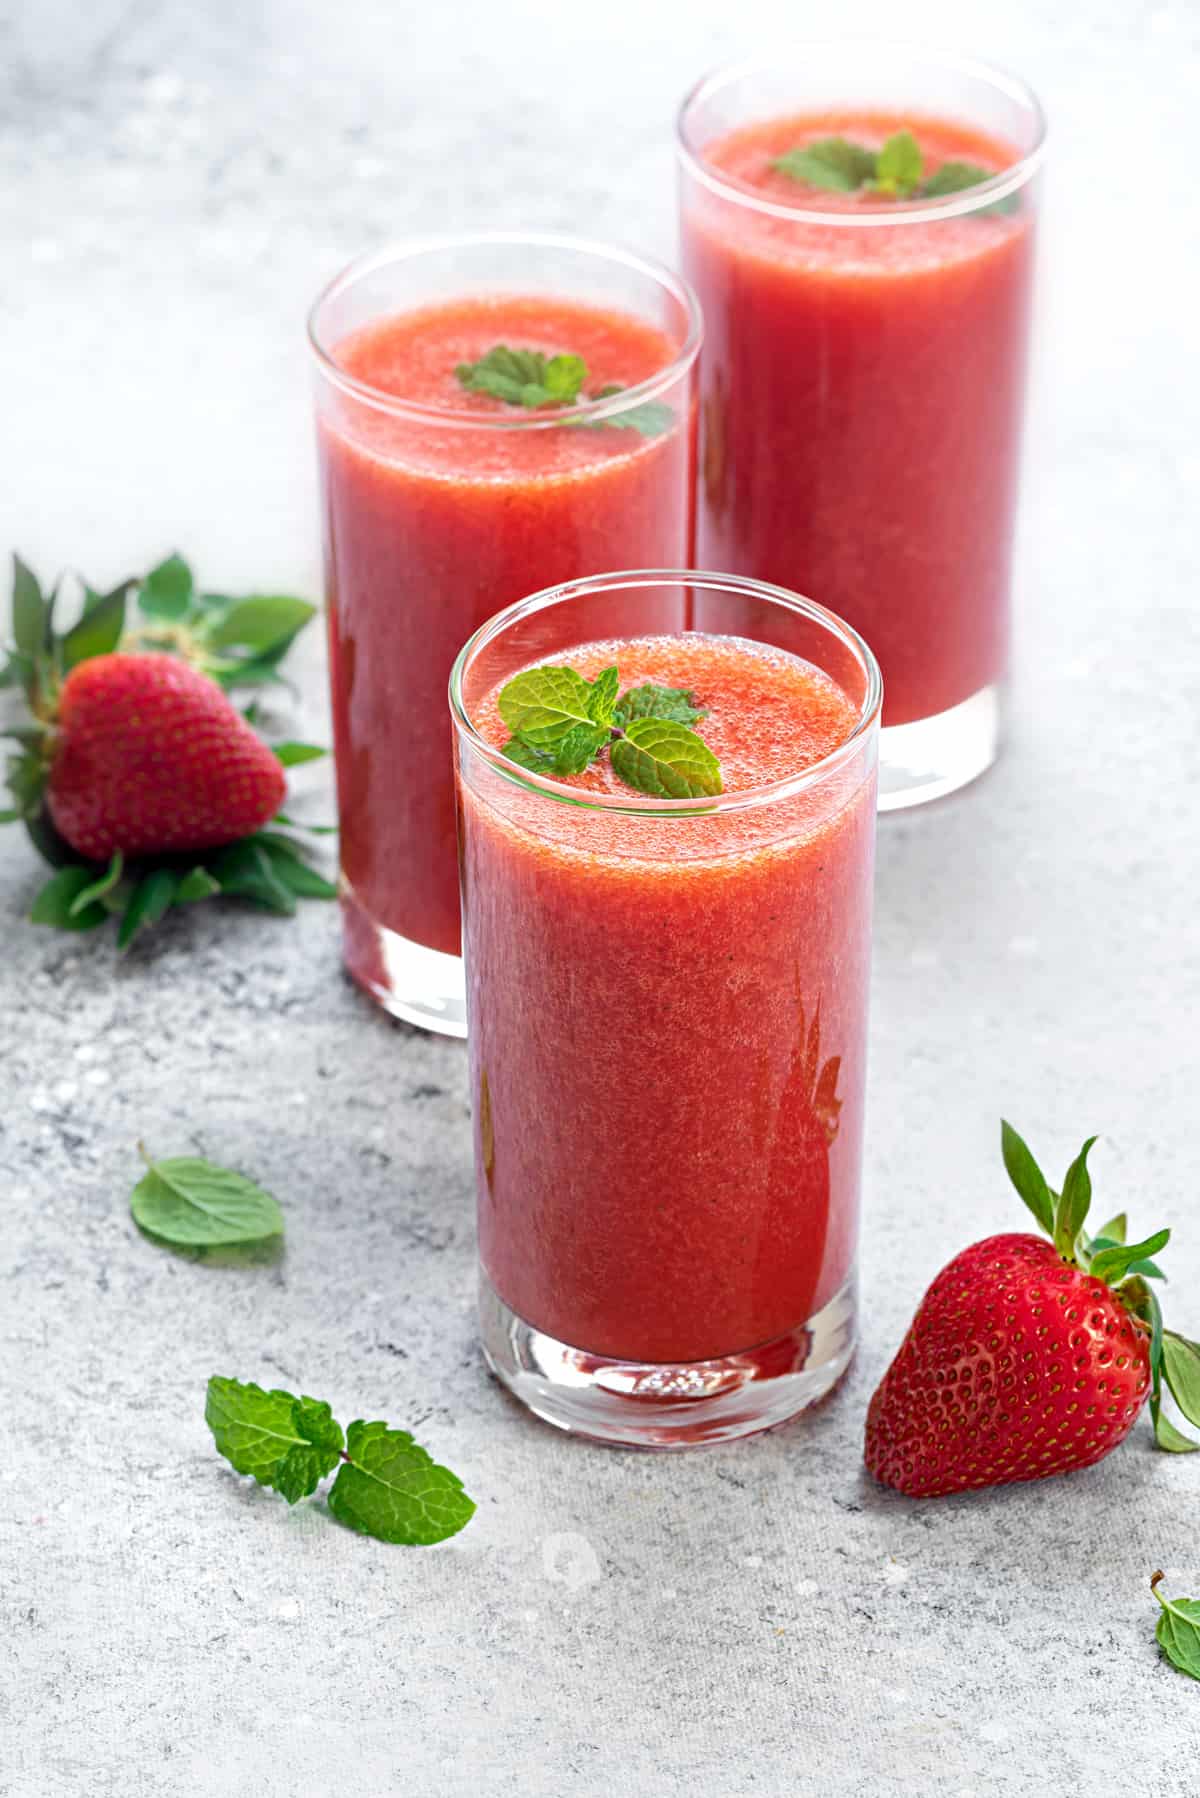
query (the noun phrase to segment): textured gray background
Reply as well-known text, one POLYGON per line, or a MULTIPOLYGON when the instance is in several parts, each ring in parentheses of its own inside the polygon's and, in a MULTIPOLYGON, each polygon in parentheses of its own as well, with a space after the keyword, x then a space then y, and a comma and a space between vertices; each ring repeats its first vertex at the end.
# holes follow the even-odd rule
MULTIPOLYGON (((389 1025, 339 978, 332 909, 312 905, 293 923, 202 908, 118 966, 108 942, 45 934, 22 922, 39 870, 15 830, 1 838, 0 1239, 0 1792, 8 1798, 362 1794, 502 1795, 1039 1794, 1119 1774, 1164 1797, 1196 1793, 1200 1691, 1157 1662, 1147 1575, 1159 1564, 1197 1592, 1199 1464, 1152 1454, 1145 1428, 1103 1468, 1044 1486, 914 1506, 871 1487, 858 1464, 863 1406, 928 1278, 968 1237, 1015 1223, 994 1146, 1003 1107, 1060 1168, 1086 1130, 1105 1132, 1094 1166, 1103 1195, 1148 1225, 1181 1225, 1171 1297, 1178 1322, 1200 1333, 1200 1240, 1195 1215, 1197 574, 1196 159, 1200 18, 1190 0, 933 1, 902 26, 1021 67, 1045 94, 1055 125, 1038 377, 1022 534, 1021 627, 1012 735, 1004 763, 968 796, 882 827, 867 1179, 866 1318, 861 1357, 842 1393, 814 1419, 752 1444, 669 1459, 597 1452, 525 1420, 484 1377, 473 1344, 471 1202, 462 1050, 389 1025), (236 1480, 215 1457, 201 1418, 209 1371, 305 1385, 340 1412, 409 1422, 467 1481, 480 1513, 463 1537, 435 1552, 384 1548, 236 1480), (286 1258, 259 1268, 193 1266, 141 1241, 126 1214, 139 1135, 164 1154, 196 1146, 256 1174, 287 1206, 286 1258)), ((302 312, 313 290, 352 253, 396 234, 458 223, 576 227, 671 251, 670 112, 696 71, 783 31, 827 28, 827 17, 763 0, 331 4, 0 3, 0 535, 46 571, 75 560, 101 582, 179 543, 214 585, 318 585, 302 312)), ((854 29, 894 29, 894 6, 859 0, 854 29)), ((321 729, 319 643, 312 643, 305 688, 321 729)))

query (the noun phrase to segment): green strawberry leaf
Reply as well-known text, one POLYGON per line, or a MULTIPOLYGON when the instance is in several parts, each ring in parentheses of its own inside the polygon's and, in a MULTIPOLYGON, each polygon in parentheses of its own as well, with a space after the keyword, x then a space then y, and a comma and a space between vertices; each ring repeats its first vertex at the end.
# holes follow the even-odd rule
POLYGON ((702 739, 690 729, 668 720, 645 718, 630 722, 624 735, 612 744, 611 759, 614 770, 624 783, 647 795, 665 798, 689 798, 714 796, 722 792, 720 764, 702 739))
POLYGON ((343 1433, 328 1404, 275 1389, 267 1391, 256 1385, 214 1375, 208 1382, 205 1416, 218 1450, 238 1472, 280 1492, 290 1505, 311 1494, 337 1463, 343 1446, 343 1433))
POLYGON ((263 845, 252 837, 227 846, 213 858, 209 871, 219 883, 224 893, 247 898, 260 905, 284 915, 293 915, 296 909, 296 900, 291 888, 280 880, 271 857, 263 845))
POLYGON ((669 688, 649 683, 629 690, 619 699, 613 722, 622 729, 638 718, 657 718, 689 726, 707 717, 707 712, 695 706, 695 694, 689 689, 669 688))
POLYGON ((553 749, 578 724, 594 724, 590 709, 592 689, 590 683, 569 666, 547 665, 522 672, 505 684, 498 696, 498 708, 502 719, 514 736, 520 736, 533 749, 553 749))
POLYGON ((284 1217, 275 1199, 244 1176, 195 1157, 180 1157, 154 1162, 141 1150, 148 1169, 131 1194, 131 1212, 140 1228, 163 1241, 180 1246, 220 1246, 259 1241, 282 1234, 284 1217))
POLYGON ((328 752, 325 747, 301 742, 287 741, 270 746, 283 767, 301 765, 326 756, 328 752))
POLYGON ((338 893, 337 887, 308 864, 298 846, 285 836, 272 832, 261 832, 249 840, 260 845, 272 863, 274 873, 283 886, 299 896, 334 900, 338 893))
POLYGON ((407 1432, 390 1429, 385 1423, 358 1421, 350 1424, 346 1438, 346 1457, 328 1496, 329 1510, 345 1526, 387 1542, 414 1545, 432 1545, 457 1533, 468 1523, 476 1508, 456 1475, 434 1462, 407 1432))
POLYGON ((1169 1241, 1170 1229, 1162 1229, 1144 1241, 1133 1245, 1117 1244, 1110 1247, 1100 1247, 1097 1253, 1095 1241, 1088 1272, 1111 1285, 1117 1284, 1133 1271, 1144 1274, 1151 1269, 1150 1277, 1161 1277, 1161 1273, 1147 1258, 1159 1252, 1169 1241))
POLYGON ((254 595, 234 602, 204 633, 205 642, 216 649, 243 648, 254 651, 257 661, 269 654, 279 660, 300 631, 316 614, 316 607, 307 601, 285 595, 254 595))
POLYGON ((76 913, 73 908, 75 900, 96 881, 95 867, 76 863, 61 868, 38 892, 31 907, 30 919, 35 924, 73 931, 87 931, 104 923, 108 915, 104 905, 92 902, 76 913))
POLYGON ((87 588, 83 614, 73 628, 63 636, 60 648, 63 669, 68 671, 84 660, 114 651, 119 644, 124 628, 127 596, 134 583, 128 579, 104 595, 87 588))
POLYGON ((173 902, 178 905, 197 902, 221 892, 220 883, 202 866, 197 866, 181 877, 173 902))
POLYGON ((877 155, 862 146, 836 136, 817 140, 804 147, 794 149, 771 161, 771 167, 799 182, 827 191, 853 192, 876 175, 877 155))
POLYGON ((1196 1680, 1200 1680, 1200 1601, 1186 1598, 1167 1600, 1158 1589, 1165 1576, 1160 1570, 1151 1577, 1151 1589, 1162 1608, 1156 1630, 1156 1637, 1163 1654, 1179 1671, 1196 1680))
POLYGON ((13 569, 12 600, 12 631, 17 650, 29 658, 35 659, 45 652, 50 619, 50 607, 43 595, 38 580, 26 563, 14 552, 12 557, 13 569))
POLYGON ((78 916, 90 903, 102 901, 117 885, 123 875, 124 859, 119 849, 113 855, 105 872, 79 891, 71 902, 70 913, 72 917, 78 916))
POLYGON ((1095 1240, 1102 1238, 1108 1239, 1114 1244, 1124 1244, 1127 1236, 1127 1216, 1123 1211, 1100 1227, 1095 1240))
POLYGON ((1162 1346, 1162 1369, 1167 1385, 1185 1419, 1200 1428, 1200 1346, 1171 1331, 1164 1331, 1162 1346))
POLYGON ((1158 1405, 1152 1403, 1151 1410, 1157 1446, 1165 1451, 1173 1453, 1191 1453, 1200 1451, 1200 1442, 1186 1436, 1167 1418, 1158 1405))
POLYGON ((1092 1190, 1087 1165, 1087 1157, 1097 1138, 1093 1136, 1085 1142, 1079 1154, 1071 1164, 1064 1180, 1061 1197, 1055 1212, 1054 1231, 1055 1245, 1065 1260, 1075 1260, 1078 1239, 1090 1207, 1092 1190))
POLYGON ((188 612, 192 601, 194 585, 190 566, 175 552, 147 574, 137 588, 137 604, 140 611, 149 618, 176 621, 182 620, 188 612))
POLYGON ((172 868, 158 867, 144 874, 133 888, 121 918, 117 940, 118 950, 124 950, 129 946, 140 931, 158 923, 174 902, 180 883, 180 876, 172 868))

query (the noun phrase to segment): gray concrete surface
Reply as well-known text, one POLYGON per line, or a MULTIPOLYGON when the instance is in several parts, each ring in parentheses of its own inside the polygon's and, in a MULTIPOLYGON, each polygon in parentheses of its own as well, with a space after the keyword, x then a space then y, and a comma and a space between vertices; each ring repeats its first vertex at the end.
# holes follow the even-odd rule
MULTIPOLYGON (((1165 1798, 1198 1790, 1200 1690, 1158 1663, 1147 1577, 1155 1565, 1198 1594, 1200 1463, 1153 1454, 1145 1428, 1102 1468, 1043 1486, 914 1506, 871 1487, 858 1462, 864 1404, 928 1278, 967 1238, 1014 1222, 994 1147, 1002 1108, 1060 1165, 1086 1130, 1105 1133, 1094 1171, 1108 1200, 1179 1228, 1170 1298, 1178 1322, 1200 1334, 1200 1224, 1196 1217, 1197 827, 1197 252, 1193 160, 1200 67, 1196 10, 1182 1, 930 1, 903 25, 1022 68, 1046 95, 1055 125, 1038 377, 1022 538, 1020 646, 1009 752, 975 792, 882 829, 867 1177, 865 1339, 849 1383, 816 1418, 749 1445, 665 1460, 591 1450, 526 1420, 484 1377, 472 1341, 473 1252, 463 1053, 379 1017, 339 978, 332 911, 310 905, 296 923, 197 911, 118 965, 109 943, 44 933, 22 922, 39 870, 15 831, 0 837, 0 1276, 0 1792, 7 1798, 293 1798, 330 1791, 537 1798, 1046 1794, 1114 1778, 1165 1798), (433 1552, 383 1548, 236 1480, 215 1456, 201 1414, 211 1370, 301 1385, 355 1414, 409 1422, 467 1481, 480 1513, 455 1543, 433 1552), (166 1154, 195 1146, 259 1176, 288 1209, 286 1256, 259 1268, 190 1265, 139 1239, 126 1212, 139 1136, 166 1154)), ((783 31, 829 23, 767 0, 404 5, 5 2, 0 5, 0 544, 107 579, 178 542, 213 582, 317 588, 317 557, 301 315, 308 296, 348 255, 397 233, 455 224, 578 226, 669 252, 673 222, 668 126, 675 97, 698 69, 783 31)), ((894 8, 862 0, 853 29, 894 31, 894 8)), ((304 670, 313 728, 322 728, 319 644, 304 670)))

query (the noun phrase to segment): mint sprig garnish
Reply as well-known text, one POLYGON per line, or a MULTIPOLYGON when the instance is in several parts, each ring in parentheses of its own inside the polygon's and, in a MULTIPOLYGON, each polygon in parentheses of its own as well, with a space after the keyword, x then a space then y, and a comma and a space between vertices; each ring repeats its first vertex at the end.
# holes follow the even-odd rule
POLYGON ((618 666, 607 667, 591 682, 567 665, 546 665, 519 673, 502 688, 497 700, 500 716, 513 734, 501 751, 519 767, 553 777, 580 773, 608 748, 613 769, 623 783, 644 794, 661 798, 714 797, 724 790, 719 762, 702 738, 688 726, 707 715, 695 705, 692 691, 647 684, 629 690, 621 698, 618 666))
POLYGON ((1150 1586, 1162 1609, 1156 1628, 1156 1637, 1163 1655, 1176 1669, 1196 1680, 1200 1680, 1200 1601, 1187 1598, 1166 1599, 1158 1588, 1166 1575, 1160 1569, 1151 1576, 1150 1586))
POLYGON ((339 1470, 327 1497, 330 1513, 348 1528, 390 1543, 428 1546, 446 1539, 465 1527, 476 1509, 457 1476, 439 1464, 407 1433, 381 1422, 354 1421, 344 1433, 328 1403, 215 1375, 208 1382, 205 1416, 218 1450, 237 1471, 280 1493, 291 1505, 311 1495, 336 1465, 339 1470))
POLYGON ((260 1241, 283 1234, 284 1216, 276 1200, 246 1177, 197 1157, 177 1157, 155 1162, 142 1145, 138 1147, 148 1170, 131 1193, 131 1212, 140 1229, 156 1239, 181 1247, 220 1247, 260 1241))
POLYGON ((1023 1139, 1005 1120, 1002 1124, 1002 1156, 1012 1184, 1046 1235, 1050 1236, 1064 1262, 1077 1267, 1113 1288, 1128 1310, 1150 1329, 1150 1413, 1158 1447, 1173 1453, 1197 1452, 1200 1443, 1179 1430, 1163 1410, 1164 1386, 1187 1422, 1200 1429, 1200 1344, 1164 1328, 1160 1303, 1150 1283, 1165 1278, 1154 1257, 1169 1243, 1170 1231, 1164 1228, 1133 1244, 1126 1243, 1127 1227, 1124 1212, 1103 1224, 1094 1236, 1084 1229, 1093 1193, 1086 1160, 1097 1138, 1088 1138, 1066 1172, 1061 1192, 1053 1191, 1023 1139))
MULTIPOLYGON (((543 352, 496 344, 474 363, 459 363, 453 372, 467 391, 482 393, 528 410, 572 406, 613 397, 625 390, 618 384, 605 385, 588 394, 583 389, 589 373, 583 357, 565 352, 548 358, 543 352)), ((607 418, 569 421, 577 428, 629 428, 650 439, 664 433, 675 421, 672 407, 658 402, 645 402, 607 418)))
MULTIPOLYGON (((894 199, 945 197, 992 179, 996 171, 963 161, 946 161, 929 177, 923 177, 923 158, 918 141, 908 129, 893 133, 877 151, 839 136, 817 139, 771 160, 770 167, 802 184, 824 190, 844 193, 863 192, 894 199)), ((1011 195, 983 210, 1008 213, 1016 209, 1017 195, 1011 195)))

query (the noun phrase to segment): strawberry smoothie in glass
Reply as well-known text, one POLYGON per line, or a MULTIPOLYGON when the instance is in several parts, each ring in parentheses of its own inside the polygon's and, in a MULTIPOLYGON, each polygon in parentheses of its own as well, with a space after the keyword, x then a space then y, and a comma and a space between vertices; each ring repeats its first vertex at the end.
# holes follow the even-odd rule
POLYGON ((451 739, 445 716, 445 686, 458 648, 487 617, 532 588, 634 562, 686 562, 690 553, 694 365, 701 327, 690 291, 665 269, 618 250, 550 236, 491 234, 415 242, 353 264, 316 302, 309 325, 317 363, 317 408, 339 820, 344 957, 351 975, 393 1014, 449 1035, 465 1032, 451 739))
POLYGON ((483 1346, 492 1371, 534 1412, 559 1426, 607 1441, 660 1447, 718 1440, 773 1425, 827 1393, 847 1365, 854 1344, 854 1275, 862 1135, 880 681, 874 658, 855 632, 809 600, 740 577, 639 571, 572 583, 511 606, 470 639, 456 663, 450 690, 458 755, 460 851, 477 1168, 483 1346), (571 774, 546 772, 546 752, 509 739, 515 677, 551 665, 576 688, 618 707, 588 765, 571 774), (680 730, 642 719, 687 720, 688 756, 720 773, 704 787, 630 786, 630 757, 653 770, 680 730), (685 622, 664 632, 664 610, 685 622))
POLYGON ((888 809, 932 799, 976 777, 995 757, 1005 662, 1042 122, 1039 104, 1023 83, 964 59, 858 43, 817 45, 721 72, 701 82, 684 104, 679 124, 683 266, 703 305, 697 560, 810 592, 861 631, 879 658, 887 691, 880 751, 880 805, 888 809))

